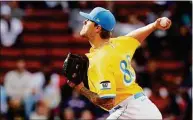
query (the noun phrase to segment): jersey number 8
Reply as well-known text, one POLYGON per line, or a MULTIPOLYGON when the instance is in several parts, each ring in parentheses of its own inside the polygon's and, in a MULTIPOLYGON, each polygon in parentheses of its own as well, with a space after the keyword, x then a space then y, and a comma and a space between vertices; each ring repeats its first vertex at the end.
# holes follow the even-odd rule
MULTIPOLYGON (((130 70, 129 72, 128 65, 128 64, 126 60, 122 60, 120 63, 120 68, 122 72, 124 75, 124 76, 123 80, 125 85, 128 86, 131 84, 134 77, 134 75, 130 70)), ((127 58, 129 62, 130 62, 130 61, 129 57, 130 58, 127 54, 127 58)))

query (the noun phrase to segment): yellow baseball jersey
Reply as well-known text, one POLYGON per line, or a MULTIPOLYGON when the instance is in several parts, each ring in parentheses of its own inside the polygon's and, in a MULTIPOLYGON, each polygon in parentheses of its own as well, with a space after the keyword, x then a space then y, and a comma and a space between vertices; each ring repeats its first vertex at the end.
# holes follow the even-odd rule
POLYGON ((119 104, 120 102, 124 100, 131 95, 142 91, 142 89, 135 81, 136 77, 134 69, 131 66, 131 60, 136 49, 140 44, 137 40, 131 37, 125 36, 121 36, 116 38, 111 38, 109 42, 104 45, 100 48, 96 49, 91 48, 89 53, 86 54, 89 59, 88 78, 88 83, 90 91, 97 93, 101 98, 115 98, 115 105, 119 104))

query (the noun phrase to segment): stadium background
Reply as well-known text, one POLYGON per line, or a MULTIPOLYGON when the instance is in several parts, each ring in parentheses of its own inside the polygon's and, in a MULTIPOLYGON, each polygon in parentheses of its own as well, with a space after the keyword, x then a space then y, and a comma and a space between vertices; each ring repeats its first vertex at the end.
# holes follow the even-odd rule
MULTIPOLYGON (((66 80, 62 74, 62 64, 68 52, 83 54, 88 52, 90 46, 87 40, 80 38, 78 33, 82 25, 83 18, 78 15, 79 10, 88 11, 97 6, 105 7, 111 10, 115 16, 117 21, 117 25, 114 31, 114 37, 125 34, 124 32, 128 32, 152 22, 157 18, 163 16, 169 17, 172 21, 172 27, 167 31, 157 31, 151 34, 136 52, 132 64, 136 71, 137 75, 137 82, 143 87, 145 92, 148 96, 158 107, 166 120, 190 120, 192 116, 192 65, 192 2, 188 1, 183 2, 147 1, 149 2, 133 1, 91 1, 87 2, 83 1, 57 2, 56 1, 50 2, 46 1, 36 2, 26 2, 22 1, 18 2, 11 2, 1 1, 1 21, 7 15, 12 17, 6 21, 11 21, 14 18, 21 22, 20 29, 14 40, 13 44, 8 45, 1 42, 8 39, 9 33, 2 33, 4 28, 1 27, 0 65, 1 105, 1 119, 50 119, 79 119, 103 119, 108 116, 108 113, 95 106, 82 96, 77 93, 72 91, 66 84, 66 80), (21 87, 23 81, 18 80, 12 83, 12 88, 7 91, 9 84, 9 75, 10 71, 17 69, 18 63, 26 63, 26 68, 30 73, 30 79, 26 79, 25 85, 29 84, 30 88, 29 93, 24 93, 26 89, 21 87), (21 96, 19 99, 10 93, 17 90, 18 85, 21 89, 21 96)), ((14 25, 7 22, 7 25, 10 31, 14 25)))

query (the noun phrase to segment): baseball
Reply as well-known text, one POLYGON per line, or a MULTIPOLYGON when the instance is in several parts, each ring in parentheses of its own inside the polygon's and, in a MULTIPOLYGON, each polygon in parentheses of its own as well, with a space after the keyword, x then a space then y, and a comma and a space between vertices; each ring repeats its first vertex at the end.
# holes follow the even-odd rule
POLYGON ((167 25, 167 19, 169 18, 164 17, 162 18, 161 19, 160 24, 162 27, 166 27, 167 25))

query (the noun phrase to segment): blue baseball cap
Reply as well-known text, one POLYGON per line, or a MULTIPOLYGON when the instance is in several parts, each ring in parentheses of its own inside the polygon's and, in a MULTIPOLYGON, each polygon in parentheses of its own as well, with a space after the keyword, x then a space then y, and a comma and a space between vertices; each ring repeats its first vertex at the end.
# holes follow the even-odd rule
POLYGON ((108 31, 112 31, 116 23, 116 21, 114 15, 108 10, 101 7, 97 7, 95 8, 88 14, 89 13, 79 12, 81 16, 85 17, 85 18, 90 20, 96 23, 106 30, 108 31))

